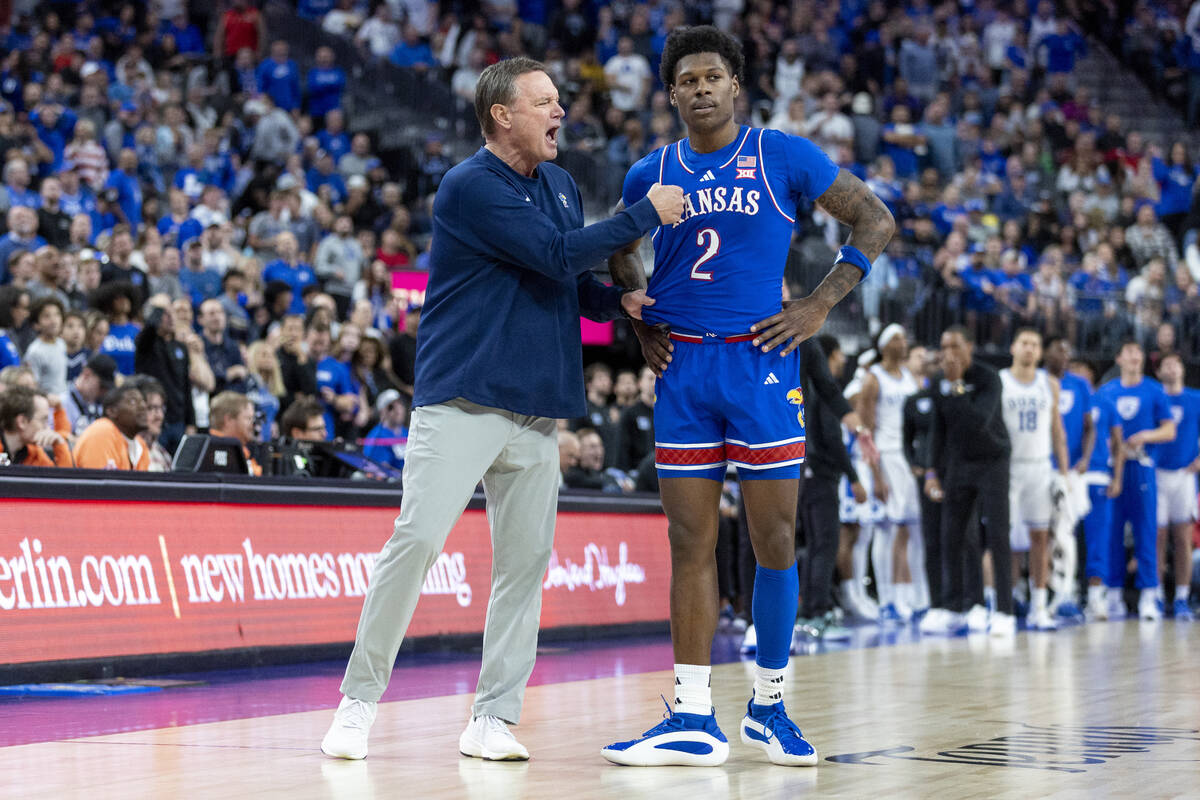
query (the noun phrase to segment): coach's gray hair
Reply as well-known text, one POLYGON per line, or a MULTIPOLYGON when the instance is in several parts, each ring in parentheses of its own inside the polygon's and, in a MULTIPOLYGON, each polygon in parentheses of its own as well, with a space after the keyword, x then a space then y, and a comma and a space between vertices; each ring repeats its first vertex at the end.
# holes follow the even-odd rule
POLYGON ((475 112, 484 135, 489 135, 495 132, 495 122, 491 115, 492 105, 511 105, 516 95, 515 80, 522 74, 537 71, 546 72, 545 64, 522 55, 500 61, 486 68, 481 74, 476 87, 474 102, 475 112))

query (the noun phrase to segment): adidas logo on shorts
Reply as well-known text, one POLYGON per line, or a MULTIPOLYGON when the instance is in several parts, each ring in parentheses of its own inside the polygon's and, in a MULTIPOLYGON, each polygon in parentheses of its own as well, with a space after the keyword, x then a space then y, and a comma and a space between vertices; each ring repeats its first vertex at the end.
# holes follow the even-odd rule
POLYGON ((764 381, 762 385, 771 385, 780 383, 779 379, 771 372, 764 381))

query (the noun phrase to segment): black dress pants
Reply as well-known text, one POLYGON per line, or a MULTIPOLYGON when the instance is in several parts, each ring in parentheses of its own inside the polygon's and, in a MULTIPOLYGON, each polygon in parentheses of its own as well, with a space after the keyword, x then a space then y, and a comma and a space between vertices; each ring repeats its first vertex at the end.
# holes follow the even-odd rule
POLYGON ((970 475, 948 476, 953 482, 946 486, 942 512, 942 529, 941 534, 945 608, 957 612, 965 612, 975 605, 983 605, 982 551, 991 550, 997 598, 997 611, 1012 614, 1012 591, 1009 516, 1009 460, 1004 459, 988 465, 980 465, 970 470, 970 475), (982 536, 975 534, 969 522, 977 505, 982 536))

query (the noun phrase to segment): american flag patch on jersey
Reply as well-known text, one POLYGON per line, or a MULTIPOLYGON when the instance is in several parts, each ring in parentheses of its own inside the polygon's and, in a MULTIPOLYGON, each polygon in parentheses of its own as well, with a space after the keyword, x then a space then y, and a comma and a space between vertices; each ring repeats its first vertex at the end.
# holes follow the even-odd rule
POLYGON ((742 156, 738 155, 736 166, 738 168, 756 168, 756 156, 742 156))

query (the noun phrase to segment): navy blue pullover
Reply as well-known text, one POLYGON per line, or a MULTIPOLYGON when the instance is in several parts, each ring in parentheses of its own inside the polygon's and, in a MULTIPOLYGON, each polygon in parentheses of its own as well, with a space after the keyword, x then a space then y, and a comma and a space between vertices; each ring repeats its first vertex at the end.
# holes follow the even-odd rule
POLYGON ((651 202, 645 198, 613 217, 584 228, 582 202, 576 183, 567 172, 550 163, 540 163, 533 178, 522 176, 484 147, 473 156, 450 170, 441 181, 434 204, 430 277, 417 338, 414 406, 432 405, 460 397, 479 404, 532 416, 573 419, 585 413, 579 316, 603 322, 620 316, 621 288, 603 285, 589 272, 616 250, 659 226, 659 218, 651 202))

